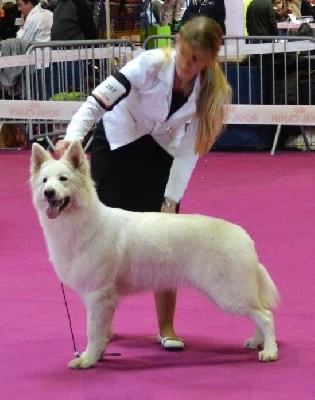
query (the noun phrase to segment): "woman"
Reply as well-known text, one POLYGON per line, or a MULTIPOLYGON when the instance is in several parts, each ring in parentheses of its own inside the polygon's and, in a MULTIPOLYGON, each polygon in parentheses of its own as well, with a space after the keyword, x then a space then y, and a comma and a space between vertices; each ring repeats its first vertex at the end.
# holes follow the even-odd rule
POLYGON ((283 0, 272 0, 273 7, 275 14, 277 22, 283 22, 288 20, 288 14, 286 10, 284 9, 283 0))
MULTIPOLYGON (((223 106, 230 102, 231 90, 219 65, 217 58, 222 41, 222 29, 214 20, 207 17, 196 17, 185 24, 177 36, 175 49, 157 49, 144 52, 124 66, 119 73, 109 77, 94 90, 92 94, 73 117, 64 139, 56 143, 56 154, 61 156, 72 140, 82 140, 95 122, 101 119, 96 130, 91 153, 91 169, 101 201, 107 205, 135 211, 157 211, 175 213, 179 208, 179 202, 183 195, 199 155, 204 154, 210 149, 222 128, 224 113, 223 106)), ((173 326, 176 298, 176 292, 155 293, 155 297, 159 328, 158 340, 165 349, 178 350, 184 348, 184 343, 176 334, 173 326)))
POLYGON ((288 0, 286 3, 286 9, 289 14, 293 14, 296 17, 300 17, 301 15, 301 9, 299 0, 288 0))

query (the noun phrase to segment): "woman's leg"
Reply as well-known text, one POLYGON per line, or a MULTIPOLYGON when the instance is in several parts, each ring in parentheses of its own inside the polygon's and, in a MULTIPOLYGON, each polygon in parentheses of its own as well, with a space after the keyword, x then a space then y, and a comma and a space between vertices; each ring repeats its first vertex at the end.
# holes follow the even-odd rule
POLYGON ((184 342, 179 338, 175 332, 174 327, 174 317, 175 313, 177 292, 174 290, 167 291, 158 291, 154 293, 158 322, 159 329, 158 340, 161 344, 166 350, 181 350, 184 346, 184 342))
POLYGON ((176 291, 158 291, 154 293, 158 321, 159 331, 160 336, 164 337, 168 337, 177 338, 177 335, 175 333, 173 325, 175 312, 176 302, 176 291))
MULTIPOLYGON (((178 349, 183 348, 184 344, 179 338, 175 332, 174 327, 174 320, 176 305, 177 294, 176 290, 169 290, 167 291, 158 291, 154 293, 155 297, 155 301, 158 321, 159 331, 159 336, 163 338, 167 338, 174 339, 173 343, 168 343, 169 347, 173 347, 170 345, 172 344, 178 349)), ((180 205, 178 204, 176 208, 176 213, 179 214, 180 205)), ((165 349, 166 347, 160 339, 160 341, 165 349)))

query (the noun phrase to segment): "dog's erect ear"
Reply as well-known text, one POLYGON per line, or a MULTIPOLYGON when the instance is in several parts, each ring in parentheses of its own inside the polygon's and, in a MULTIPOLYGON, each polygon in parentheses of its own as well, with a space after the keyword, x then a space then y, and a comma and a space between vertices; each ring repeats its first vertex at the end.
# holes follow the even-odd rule
POLYGON ((76 169, 80 168, 84 163, 85 161, 85 154, 81 144, 79 141, 75 141, 70 144, 63 157, 70 162, 72 166, 76 169))
POLYGON ((51 154, 47 151, 40 145, 37 143, 33 143, 32 147, 31 166, 31 173, 34 174, 38 171, 43 163, 48 160, 51 160, 52 158, 51 154))

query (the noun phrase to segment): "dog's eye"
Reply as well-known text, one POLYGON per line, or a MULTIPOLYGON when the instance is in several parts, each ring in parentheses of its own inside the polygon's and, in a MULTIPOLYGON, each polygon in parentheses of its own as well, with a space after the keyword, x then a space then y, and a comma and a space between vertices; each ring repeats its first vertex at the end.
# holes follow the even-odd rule
POLYGON ((47 182, 47 178, 46 177, 43 179, 43 183, 46 183, 47 182))
POLYGON ((67 177, 63 176, 62 175, 59 179, 61 180, 59 181, 66 181, 69 179, 67 177))

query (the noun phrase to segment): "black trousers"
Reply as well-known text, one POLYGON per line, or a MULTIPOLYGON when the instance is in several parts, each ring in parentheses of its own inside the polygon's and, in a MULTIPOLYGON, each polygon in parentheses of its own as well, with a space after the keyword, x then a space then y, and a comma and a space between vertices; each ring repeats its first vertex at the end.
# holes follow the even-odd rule
POLYGON ((162 203, 164 199, 164 193, 173 159, 150 135, 146 135, 131 143, 115 150, 111 150, 104 131, 102 120, 101 120, 96 130, 91 150, 91 170, 92 176, 95 182, 99 198, 106 205, 110 207, 120 208, 131 211, 160 211, 162 203))

